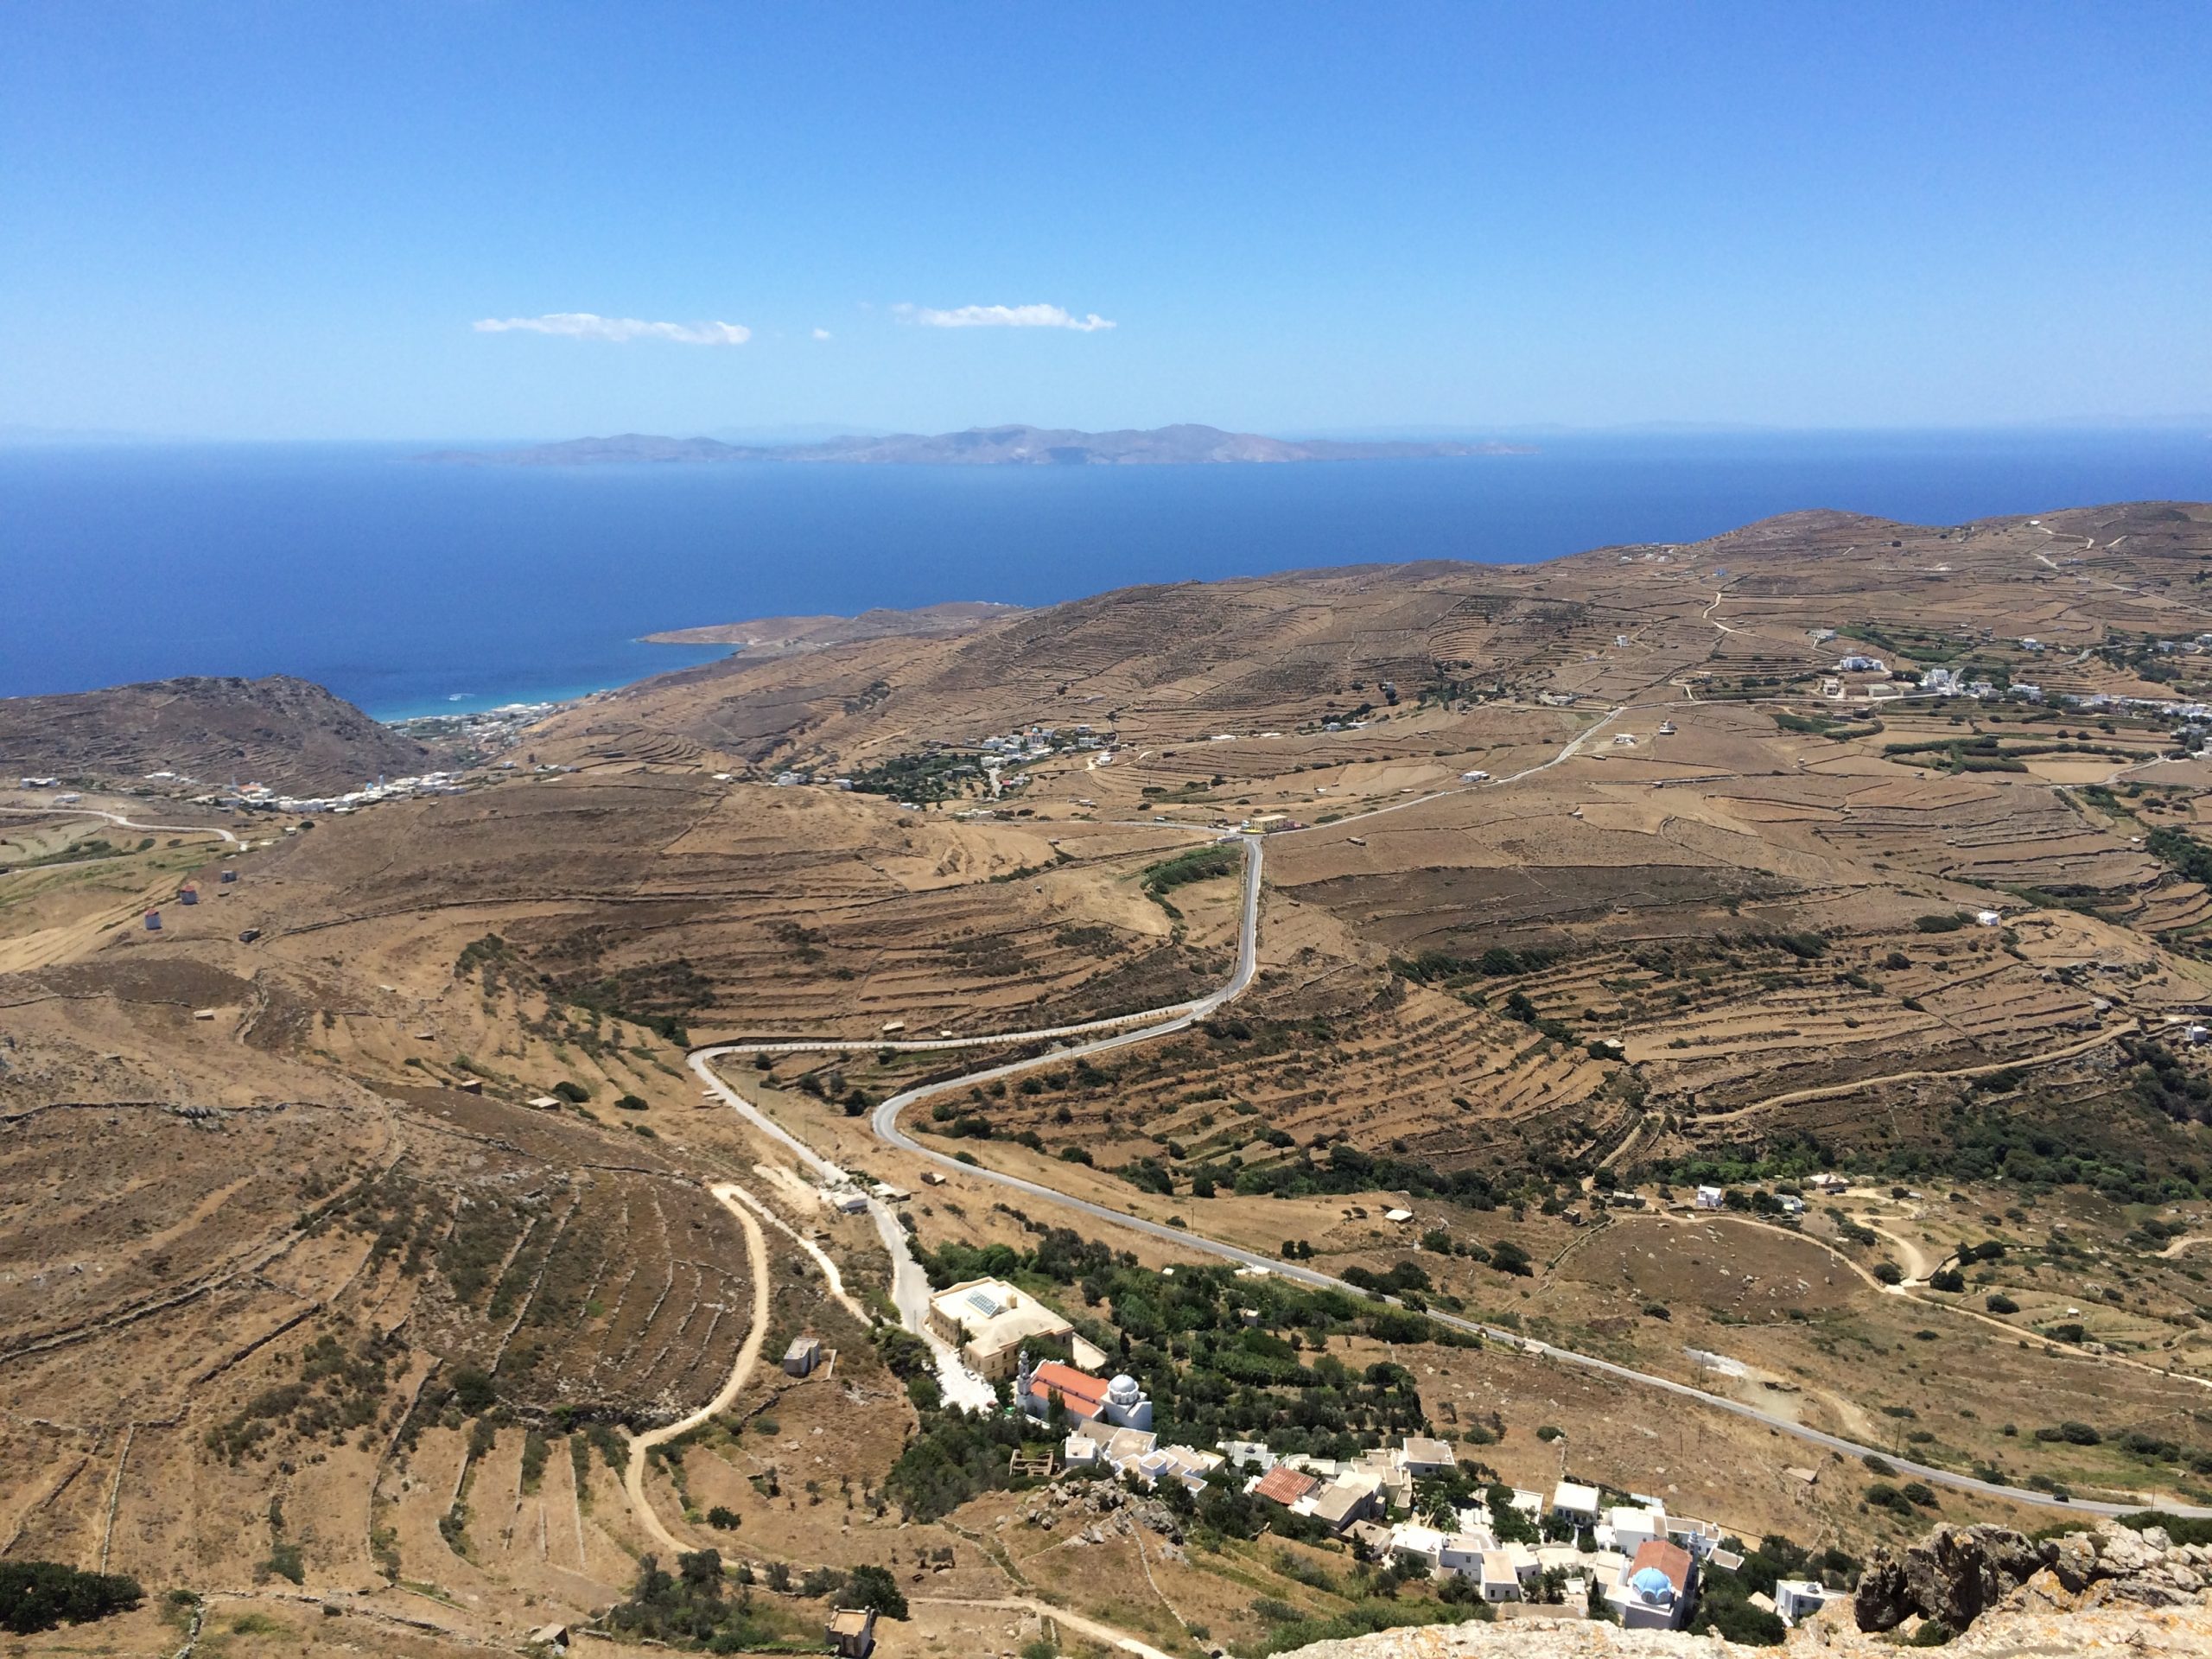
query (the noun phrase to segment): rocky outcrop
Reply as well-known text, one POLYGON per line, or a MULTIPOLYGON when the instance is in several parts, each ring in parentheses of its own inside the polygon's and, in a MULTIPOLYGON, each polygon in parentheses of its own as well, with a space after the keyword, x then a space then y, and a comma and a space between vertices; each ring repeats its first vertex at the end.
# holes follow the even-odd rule
POLYGON ((1012 1519, 1051 1532, 1066 1529, 1071 1533, 1066 1542, 1077 1547, 1103 1543, 1110 1535, 1128 1536, 1139 1527, 1160 1538, 1154 1553, 1170 1560, 1182 1560, 1183 1529, 1172 1511, 1157 1497, 1133 1496, 1116 1483, 1103 1480, 1060 1482, 1034 1492, 1014 1516, 1000 1520, 1001 1529, 1012 1519))
MULTIPOLYGON (((1870 1635, 1816 1618, 1794 1633, 1783 1649, 1745 1646, 1708 1635, 1627 1630, 1608 1624, 1550 1618, 1502 1618, 1497 1621, 1403 1630, 1309 1645, 1281 1659, 1897 1659, 1902 1649, 1895 1635, 1870 1635)), ((1935 1651, 1974 1659, 2197 1659, 2212 1651, 2212 1613, 2201 1604, 2185 1608, 2103 1607, 2063 1612, 1997 1609, 1964 1636, 1935 1651)))
POLYGON ((2003 1605, 2010 1610, 2069 1611, 2122 1607, 2168 1608, 2205 1607, 2212 1587, 2212 1544, 2177 1545, 2163 1529, 2152 1527, 2140 1532, 2116 1528, 2094 1535, 2074 1535, 2056 1541, 2056 1554, 2018 1587, 2003 1605))
POLYGON ((2120 1528, 2036 1542, 2001 1527, 1943 1527, 1899 1554, 1878 1548, 1865 1570, 1853 1603, 1855 1623, 1863 1632, 1890 1631, 1912 1619, 1939 1622, 1953 1632, 1966 1630, 1991 1609, 2009 1605, 2063 1611, 2118 1603, 2170 1606, 2187 1604, 2206 1587, 2212 1547, 2176 1544, 2163 1529, 2120 1528))
POLYGON ((2011 1529, 1988 1526, 1961 1528, 1942 1526, 1900 1555, 1878 1548, 1861 1576, 1853 1604, 1854 1618, 1861 1631, 1891 1630, 1912 1618, 1937 1620, 1954 1631, 1961 1630, 2056 1556, 2055 1541, 2037 1545, 2011 1529))
POLYGON ((1943 1651, 1986 1659, 2057 1659, 2057 1656, 2200 1656, 2212 1653, 2212 1546, 2177 1544, 2164 1530, 2119 1528, 2037 1541, 2000 1527, 1946 1527, 1902 1552, 1878 1551, 1862 1578, 1850 1620, 1837 1608, 1793 1631, 1784 1649, 1745 1647, 1712 1635, 1632 1630, 1588 1620, 1540 1618, 1406 1629, 1307 1646, 1286 1659, 1747 1659, 1753 1655, 1823 1656, 1823 1659, 1888 1659, 1901 1639, 1937 1621, 1955 1635, 1943 1651))

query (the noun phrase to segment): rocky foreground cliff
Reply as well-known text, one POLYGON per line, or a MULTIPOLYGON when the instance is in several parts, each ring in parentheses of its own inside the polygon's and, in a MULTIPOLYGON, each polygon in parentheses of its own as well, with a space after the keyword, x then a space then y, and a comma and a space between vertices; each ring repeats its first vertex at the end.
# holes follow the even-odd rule
POLYGON ((1997 1659, 2042 1659, 2044 1655, 2212 1655, 2212 1544, 2179 1544, 2156 1527, 2139 1532, 2120 1528, 2036 1541, 2001 1528, 1942 1528, 1902 1554, 1878 1551, 1851 1602, 1839 1600, 1793 1631, 1784 1649, 1745 1646, 1711 1634, 1634 1630, 1584 1619, 1523 1618, 1409 1629, 1309 1645, 1287 1659, 1701 1659, 1758 1654, 1885 1656, 1955 1631, 1944 1650, 1997 1659))

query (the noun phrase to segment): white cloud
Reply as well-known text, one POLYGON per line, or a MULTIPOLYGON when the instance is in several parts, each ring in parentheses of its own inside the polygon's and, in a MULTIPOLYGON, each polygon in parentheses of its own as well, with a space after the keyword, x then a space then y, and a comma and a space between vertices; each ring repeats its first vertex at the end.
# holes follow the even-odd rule
POLYGON ((751 338, 751 330, 744 326, 721 321, 682 323, 607 317, 588 313, 560 313, 525 318, 484 319, 473 323, 474 330, 481 333, 529 332, 569 338, 620 342, 639 339, 656 339, 691 345, 741 345, 751 338))
POLYGON ((817 340, 828 340, 833 337, 830 331, 825 328, 817 327, 812 329, 811 337, 817 340))
POLYGON ((969 305, 947 310, 903 305, 894 308, 904 319, 924 326, 950 328, 987 327, 1062 328, 1083 333, 1115 328, 1116 323, 1094 313, 1077 318, 1058 306, 1046 304, 1019 305, 969 305))

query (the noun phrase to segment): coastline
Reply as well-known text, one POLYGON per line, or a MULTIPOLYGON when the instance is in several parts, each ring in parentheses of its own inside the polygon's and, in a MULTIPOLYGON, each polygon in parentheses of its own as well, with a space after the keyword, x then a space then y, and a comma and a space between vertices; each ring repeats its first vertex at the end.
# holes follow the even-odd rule
POLYGON ((296 675, 385 719, 454 713, 605 690, 721 656, 698 636, 743 619, 779 641, 809 634, 808 619, 935 605, 962 593, 1033 607, 1129 587, 1427 558, 1523 564, 1611 545, 1694 540, 1778 513, 1822 506, 1936 525, 2079 502, 2212 498, 2212 444, 2198 431, 1561 436, 1508 467, 1388 460, 1304 466, 493 467, 403 467, 399 445, 176 445, 47 451, 0 449, 0 502, 23 550, 0 620, 0 695, 54 694, 187 676, 296 675), (688 634, 690 646, 648 641, 655 634, 688 634))
MULTIPOLYGON (((512 683, 494 690, 461 690, 433 699, 418 698, 390 705, 379 703, 364 709, 373 720, 386 726, 428 719, 481 715, 518 707, 578 702, 597 693, 618 690, 665 672, 719 660, 735 654, 742 646, 685 646, 669 642, 672 656, 689 653, 690 661, 671 661, 665 667, 616 678, 597 676, 587 681, 537 681, 512 683)), ((632 641, 663 645, 662 641, 632 641)))

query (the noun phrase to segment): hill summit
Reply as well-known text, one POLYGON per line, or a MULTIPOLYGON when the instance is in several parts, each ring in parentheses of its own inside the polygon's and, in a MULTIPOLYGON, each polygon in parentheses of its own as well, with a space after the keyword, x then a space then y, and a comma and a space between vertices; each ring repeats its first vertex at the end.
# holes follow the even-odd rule
POLYGON ((135 780, 159 769, 213 783, 235 777, 292 792, 353 787, 379 773, 421 770, 429 752, 316 683, 279 674, 259 678, 189 677, 128 684, 85 692, 0 699, 0 770, 79 780, 135 780))

